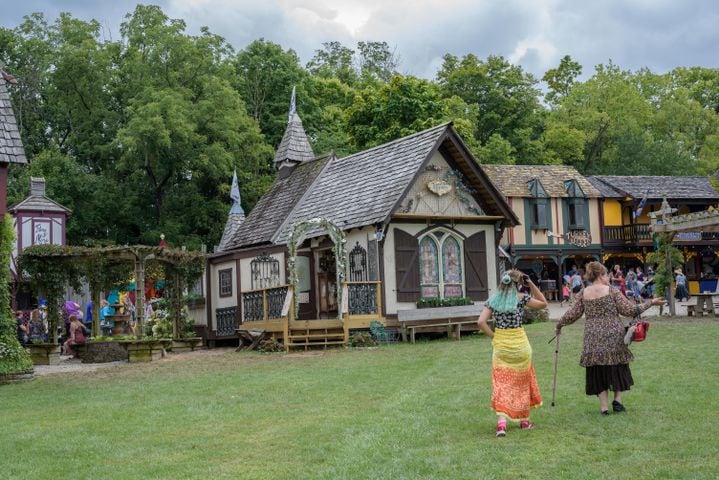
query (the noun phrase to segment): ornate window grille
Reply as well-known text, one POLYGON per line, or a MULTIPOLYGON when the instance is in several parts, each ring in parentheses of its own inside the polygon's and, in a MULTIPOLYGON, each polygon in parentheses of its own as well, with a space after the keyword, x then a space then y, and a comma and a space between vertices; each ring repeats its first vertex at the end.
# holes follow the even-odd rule
POLYGON ((356 246, 351 251, 349 255, 350 271, 350 281, 367 281, 367 251, 357 242, 356 246))
POLYGON ((279 260, 270 256, 265 252, 251 261, 251 288, 254 290, 274 287, 279 285, 280 279, 280 271, 279 260))
POLYGON ((228 307, 226 308, 222 308, 216 309, 216 317, 217 327, 216 332, 217 336, 229 336, 237 334, 235 330, 240 326, 237 317, 237 307, 228 307))

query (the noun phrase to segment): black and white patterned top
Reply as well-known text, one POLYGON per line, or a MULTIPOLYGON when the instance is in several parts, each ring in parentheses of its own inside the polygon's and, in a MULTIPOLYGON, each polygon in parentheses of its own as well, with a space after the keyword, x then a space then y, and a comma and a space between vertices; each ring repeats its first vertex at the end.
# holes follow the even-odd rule
MULTIPOLYGON (((497 329, 504 329, 517 328, 521 327, 525 316, 525 307, 531 298, 529 295, 525 295, 520 298, 515 309, 515 310, 507 312, 497 312, 493 311, 493 316, 495 320, 495 325, 497 329)), ((489 307, 487 302, 484 307, 489 307)))

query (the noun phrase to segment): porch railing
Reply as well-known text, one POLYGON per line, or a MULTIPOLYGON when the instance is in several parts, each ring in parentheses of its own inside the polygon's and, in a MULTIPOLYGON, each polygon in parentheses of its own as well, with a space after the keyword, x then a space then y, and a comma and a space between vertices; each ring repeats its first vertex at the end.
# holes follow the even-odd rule
POLYGON ((348 299, 347 312, 348 316, 360 316, 369 315, 374 316, 381 315, 382 308, 381 301, 381 281, 367 281, 363 282, 345 282, 348 299))
POLYGON ((237 307, 220 308, 216 309, 216 324, 217 322, 216 334, 218 337, 235 335, 236 330, 239 326, 239 322, 237 316, 237 307))
POLYGON ((274 320, 279 320, 284 318, 282 312, 288 290, 288 286, 284 286, 255 290, 242 293, 243 319, 243 323, 252 322, 274 320))
POLYGON ((602 231, 603 235, 603 243, 606 245, 623 245, 641 243, 652 243, 652 234, 649 224, 632 224, 634 225, 612 226, 603 227, 602 231))

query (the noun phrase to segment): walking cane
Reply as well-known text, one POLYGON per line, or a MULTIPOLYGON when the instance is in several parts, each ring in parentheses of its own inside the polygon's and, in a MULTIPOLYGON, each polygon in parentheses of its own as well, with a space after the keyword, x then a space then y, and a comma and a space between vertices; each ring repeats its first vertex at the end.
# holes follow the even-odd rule
POLYGON ((557 378, 557 371, 559 351, 560 339, 560 334, 558 333, 555 338, 556 338, 555 356, 554 367, 553 389, 552 390, 552 399, 551 406, 554 407, 555 405, 556 384, 557 378))

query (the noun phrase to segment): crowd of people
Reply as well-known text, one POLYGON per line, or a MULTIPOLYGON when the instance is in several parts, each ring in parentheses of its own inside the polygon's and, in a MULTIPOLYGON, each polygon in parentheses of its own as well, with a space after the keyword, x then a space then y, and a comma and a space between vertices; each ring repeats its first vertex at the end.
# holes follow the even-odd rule
MULTIPOLYGON (((62 304, 61 313, 65 325, 58 325, 58 339, 61 346, 62 354, 72 356, 76 355, 73 346, 85 343, 92 333, 93 313, 93 301, 88 301, 84 314, 79 304, 71 300, 67 300, 62 304)), ((17 325, 17 337, 22 345, 51 342, 52 338, 48 322, 48 310, 46 301, 41 300, 36 308, 27 312, 19 310, 15 312, 17 325)), ((125 330, 133 330, 137 319, 135 307, 129 294, 123 294, 113 299, 109 294, 108 299, 118 302, 113 305, 107 300, 102 300, 99 312, 99 320, 102 336, 111 336, 115 330, 116 314, 120 314, 129 320, 125 330)), ((145 315, 149 316, 152 312, 151 302, 147 302, 145 308, 145 315)))
MULTIPOLYGON (((585 317, 582 352, 578 363, 585 369, 585 394, 598 397, 601 416, 610 415, 609 390, 613 392, 611 411, 617 413, 626 412, 622 396, 635 383, 629 365, 634 357, 629 349, 636 319, 651 306, 666 304, 663 298, 653 298, 653 270, 649 267, 646 275, 641 268, 623 270, 616 265, 611 272, 596 260, 585 265, 583 270, 573 267, 564 278, 562 302, 570 302, 571 306, 556 324, 557 342, 563 328, 572 324, 581 317, 585 317), (622 316, 633 319, 627 327, 621 320, 622 316)), ((491 407, 497 415, 496 437, 506 436, 508 421, 517 422, 522 430, 534 429, 535 425, 530 420, 531 409, 540 406, 542 402, 532 359, 532 349, 523 327, 526 309, 541 309, 547 306, 547 299, 529 276, 517 270, 512 270, 501 277, 497 290, 488 300, 478 320, 478 325, 484 334, 492 339, 492 388, 491 407), (493 317, 495 326, 493 330, 488 323, 493 317)))

